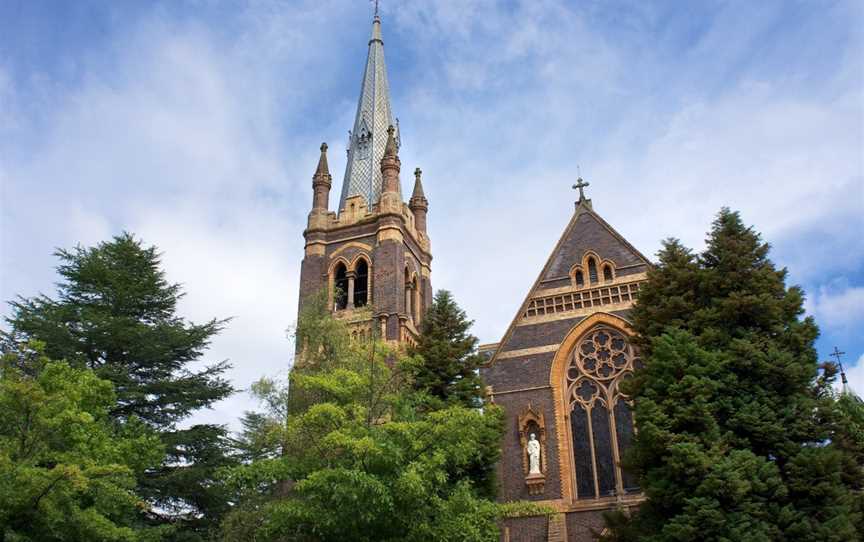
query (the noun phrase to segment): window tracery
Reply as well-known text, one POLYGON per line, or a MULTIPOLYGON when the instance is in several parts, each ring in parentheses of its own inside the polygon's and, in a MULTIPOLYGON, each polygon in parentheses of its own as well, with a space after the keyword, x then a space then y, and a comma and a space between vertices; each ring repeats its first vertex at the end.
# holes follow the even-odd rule
POLYGON ((633 370, 641 365, 638 351, 621 331, 605 325, 599 325, 590 329, 577 343, 568 362, 565 380, 569 407, 575 482, 577 499, 594 499, 639 491, 634 477, 620 468, 620 457, 631 443, 633 434, 633 419, 627 399, 619 390, 619 383, 630 376, 633 370))

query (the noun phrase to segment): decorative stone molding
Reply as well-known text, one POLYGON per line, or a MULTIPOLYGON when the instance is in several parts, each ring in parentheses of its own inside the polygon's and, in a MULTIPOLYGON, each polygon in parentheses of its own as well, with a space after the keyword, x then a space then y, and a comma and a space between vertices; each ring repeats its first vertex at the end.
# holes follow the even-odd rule
POLYGON ((326 252, 326 245, 318 242, 313 242, 306 245, 305 250, 305 256, 324 256, 326 252))

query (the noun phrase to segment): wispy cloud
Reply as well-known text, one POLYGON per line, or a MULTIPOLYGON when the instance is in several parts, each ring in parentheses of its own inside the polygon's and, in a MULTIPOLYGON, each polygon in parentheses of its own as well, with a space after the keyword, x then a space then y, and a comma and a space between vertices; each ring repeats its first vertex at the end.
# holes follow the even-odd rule
MULTIPOLYGON (((826 8, 782 2, 673 4, 636 2, 577 3, 558 1, 409 0, 394 8, 384 2, 384 37, 395 112, 402 122, 404 170, 422 166, 430 207, 434 286, 451 289, 476 322, 475 331, 484 342, 498 340, 572 212, 572 183, 580 164, 596 209, 646 254, 653 254, 662 238, 674 234, 698 249, 713 214, 724 204, 738 209, 777 246, 775 255, 810 292, 810 308, 826 331, 861 320, 864 254, 860 232, 864 227, 864 84, 860 2, 837 2, 826 8)), ((126 228, 161 248, 169 277, 186 285, 183 313, 191 318, 236 317, 207 355, 209 360, 232 359, 236 386, 245 387, 256 377, 285 370, 292 350, 284 332, 296 316, 297 279, 318 143, 328 140, 337 194, 345 159, 338 150, 353 119, 369 28, 368 6, 346 0, 283 2, 260 0, 229 10, 217 4, 169 2, 133 11, 105 9, 100 35, 83 23, 57 44, 62 61, 37 56, 1 36, 12 18, 0 16, 0 177, 1 186, 0 291, 4 299, 52 290, 53 247, 94 243, 126 228)), ((240 394, 201 419, 229 421, 249 402, 240 394)), ((864 349, 864 339, 843 347, 857 357, 864 349)))

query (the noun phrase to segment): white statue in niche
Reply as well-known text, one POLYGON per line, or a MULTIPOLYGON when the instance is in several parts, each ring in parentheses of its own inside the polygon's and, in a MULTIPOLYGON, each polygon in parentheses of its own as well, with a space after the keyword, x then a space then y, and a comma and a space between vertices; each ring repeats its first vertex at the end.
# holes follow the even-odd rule
POLYGON ((526 447, 529 458, 529 475, 541 474, 540 467, 540 456, 541 450, 539 441, 537 441, 534 433, 531 433, 526 447))

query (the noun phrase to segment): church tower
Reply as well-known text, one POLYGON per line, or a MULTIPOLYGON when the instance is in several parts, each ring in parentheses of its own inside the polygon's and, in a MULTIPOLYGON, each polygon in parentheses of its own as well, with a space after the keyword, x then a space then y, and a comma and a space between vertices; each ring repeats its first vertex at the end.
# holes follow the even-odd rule
POLYGON ((413 344, 418 333, 420 321, 432 298, 431 273, 431 249, 426 227, 426 217, 429 205, 423 190, 420 168, 416 169, 412 196, 408 202, 403 201, 400 177, 401 165, 399 154, 401 139, 391 109, 380 18, 376 13, 373 22, 367 57, 353 129, 349 133, 346 168, 337 209, 329 211, 329 195, 332 183, 327 157, 327 144, 322 144, 318 165, 312 179, 313 201, 304 235, 305 253, 301 268, 299 303, 301 309, 310 296, 325 290, 333 314, 348 323, 353 338, 361 339, 376 336, 393 343, 413 344))

